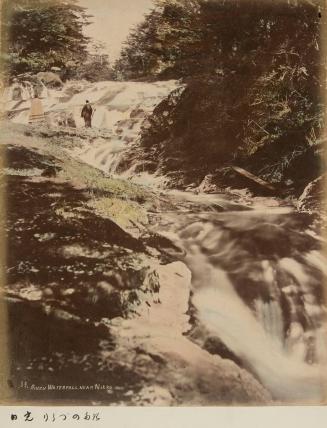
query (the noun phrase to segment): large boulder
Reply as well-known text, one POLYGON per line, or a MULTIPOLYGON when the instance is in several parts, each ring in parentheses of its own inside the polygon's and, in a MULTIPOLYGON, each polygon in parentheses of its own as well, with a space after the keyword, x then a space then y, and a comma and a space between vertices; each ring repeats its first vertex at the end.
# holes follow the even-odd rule
POLYGON ((43 82, 47 87, 54 88, 61 88, 63 87, 63 83, 60 77, 56 73, 52 72, 40 72, 37 74, 37 78, 43 82))
POLYGON ((321 174, 321 176, 309 183, 304 190, 298 201, 297 205, 299 210, 303 211, 318 212, 322 212, 325 206, 324 199, 324 188, 325 176, 321 174))

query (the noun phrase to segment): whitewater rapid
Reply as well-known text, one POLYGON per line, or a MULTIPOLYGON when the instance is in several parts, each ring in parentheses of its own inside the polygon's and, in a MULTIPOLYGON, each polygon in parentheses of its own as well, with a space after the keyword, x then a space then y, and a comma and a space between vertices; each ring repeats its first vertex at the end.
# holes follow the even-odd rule
POLYGON ((312 403, 323 402, 326 392, 327 337, 326 308, 322 295, 326 271, 326 259, 321 251, 319 242, 312 238, 312 232, 306 223, 306 219, 289 208, 263 207, 259 210, 240 211, 229 207, 224 196, 215 195, 214 200, 227 210, 219 213, 203 212, 197 215, 190 212, 169 213, 162 218, 158 232, 171 240, 186 253, 185 261, 192 273, 192 304, 196 310, 196 317, 209 336, 219 338, 233 354, 240 358, 245 367, 259 378, 262 383, 272 394, 275 399, 290 403, 312 403))
MULTIPOLYGON (((149 83, 139 82, 126 82, 108 81, 93 83, 83 81, 79 82, 71 81, 67 82, 62 90, 45 89, 42 93, 41 99, 45 113, 45 122, 50 126, 74 126, 78 131, 84 128, 84 121, 81 115, 81 110, 87 99, 93 107, 92 127, 94 131, 100 130, 106 132, 106 138, 98 137, 86 142, 82 147, 76 148, 70 153, 75 157, 101 170, 107 174, 115 175, 118 166, 128 148, 129 144, 135 142, 139 137, 145 121, 152 113, 157 105, 174 90, 182 85, 173 80, 149 83)), ((7 113, 13 123, 28 124, 31 101, 25 97, 21 102, 7 100, 8 90, 2 97, 3 110, 7 113)), ((123 178, 130 179, 135 182, 158 186, 164 184, 165 178, 151 176, 145 171, 136 173, 134 167, 122 172, 123 178)))

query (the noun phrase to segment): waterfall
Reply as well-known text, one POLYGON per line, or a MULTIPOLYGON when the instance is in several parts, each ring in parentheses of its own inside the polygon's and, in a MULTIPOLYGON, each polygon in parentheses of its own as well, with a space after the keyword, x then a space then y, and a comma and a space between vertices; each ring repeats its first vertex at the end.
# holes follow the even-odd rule
MULTIPOLYGON (((177 81, 166 81, 149 83, 135 82, 118 82, 110 81, 93 83, 72 81, 66 83, 62 90, 49 90, 42 93, 42 102, 48 123, 53 126, 69 120, 79 129, 84 128, 84 122, 80 112, 86 100, 90 102, 94 110, 92 121, 92 127, 101 130, 107 130, 109 138, 98 138, 92 141, 92 145, 88 140, 83 147, 72 151, 71 154, 107 173, 114 173, 124 152, 128 149, 128 144, 136 141, 139 137, 143 121, 151 114, 156 106, 177 87, 177 81)), ((22 100, 18 105, 11 101, 5 103, 5 109, 14 123, 28 124, 30 100, 22 100)), ((125 171, 124 178, 132 178, 136 181, 151 183, 152 177, 145 173, 136 173, 125 171)), ((160 179, 155 182, 159 184, 160 179)))
MULTIPOLYGON (((291 232, 289 226, 295 222, 292 211, 284 212, 277 208, 263 211, 234 212, 194 215, 169 214, 168 219, 159 231, 186 251, 185 261, 192 273, 192 303, 196 311, 198 320, 212 336, 220 339, 234 355, 241 359, 245 367, 258 377, 262 383, 273 395, 275 399, 293 403, 314 403, 321 402, 325 399, 326 383, 325 366, 327 362, 327 343, 326 308, 320 303, 319 298, 323 281, 326 260, 319 250, 311 250, 302 254, 302 264, 293 254, 297 254, 296 241, 296 231, 291 232), (272 247, 269 251, 266 245, 259 251, 258 242, 254 236, 258 229, 264 237, 272 223, 276 225, 283 225, 292 244, 290 257, 279 257, 273 244, 278 237, 271 235, 272 247)), ((220 204, 224 206, 225 201, 222 197, 220 204)))
MULTIPOLYGON (((254 205, 253 210, 238 211, 237 207, 220 195, 201 195, 174 191, 166 194, 176 206, 181 205, 189 209, 202 207, 198 214, 196 208, 191 216, 185 210, 170 214, 164 213, 155 225, 155 230, 175 242, 186 254, 185 262, 192 273, 192 303, 196 311, 196 317, 214 337, 219 338, 272 393, 276 399, 292 402, 318 402, 323 400, 326 388, 325 367, 327 362, 326 329, 326 309, 321 302, 322 284, 327 273, 326 260, 322 253, 319 238, 309 234, 289 207, 269 207, 254 205), (226 212, 219 213, 210 208, 218 205, 226 212), (304 239, 308 245, 307 252, 303 248, 304 239)), ((62 91, 49 91, 43 102, 50 123, 55 123, 61 114, 70 115, 77 129, 85 126, 79 112, 87 98, 94 108, 93 127, 107 130, 107 137, 97 136, 69 153, 109 174, 115 174, 119 163, 130 144, 138 139, 143 121, 152 113, 154 109, 178 84, 174 81, 148 83, 130 82, 67 83, 62 91)), ((135 164, 119 177, 159 187, 164 183, 164 178, 151 175, 135 164)), ((5 106, 14 122, 27 124, 29 109, 29 100, 14 105, 12 101, 5 106)))
POLYGON ((267 335, 270 336, 272 341, 274 341, 277 347, 282 348, 284 340, 283 327, 283 317, 282 310, 278 302, 273 300, 269 302, 264 302, 259 299, 255 301, 256 315, 258 320, 263 327, 267 335))
POLYGON ((272 393, 276 399, 294 402, 302 401, 309 402, 318 402, 323 400, 326 385, 323 377, 326 360, 317 365, 310 365, 293 357, 275 341, 275 336, 265 330, 265 326, 255 316, 235 292, 232 285, 224 273, 216 269, 212 273, 216 281, 220 281, 214 286, 206 287, 196 293, 193 299, 193 303, 197 309, 201 320, 210 331, 224 342, 228 348, 238 356, 272 393))
MULTIPOLYGON (((234 287, 225 272, 209 264, 202 259, 205 264, 202 269, 206 269, 206 285, 195 292, 193 302, 198 311, 200 319, 209 330, 223 341, 227 347, 243 360, 246 365, 259 377, 262 382, 273 394, 275 398, 294 402, 298 401, 313 402, 323 399, 326 386, 326 380, 324 376, 326 360, 326 326, 313 330, 306 336, 302 325, 297 322, 292 322, 286 338, 284 338, 283 327, 283 312, 278 302, 273 300, 268 303, 261 300, 255 300, 255 312, 251 310, 235 291, 234 287), (308 353, 314 352, 320 361, 314 364, 306 359, 308 353), (317 346, 315 350, 308 348, 308 345, 317 346)), ((199 263, 193 259, 189 264, 199 263)))

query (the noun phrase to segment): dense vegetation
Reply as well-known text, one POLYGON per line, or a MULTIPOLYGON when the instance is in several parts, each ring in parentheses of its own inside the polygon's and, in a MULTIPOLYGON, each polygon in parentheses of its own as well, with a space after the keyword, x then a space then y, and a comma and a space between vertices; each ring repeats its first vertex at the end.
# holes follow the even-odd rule
POLYGON ((1 9, 2 21, 2 57, 4 68, 8 70, 11 75, 27 72, 49 71, 51 67, 67 68, 72 67, 84 61, 87 55, 87 47, 89 40, 83 33, 83 27, 88 24, 88 16, 83 8, 78 5, 76 0, 65 1, 61 0, 4 0, 1 9))
MULTIPOLYGON (((130 34, 114 70, 117 79, 136 80, 178 79, 185 85, 159 105, 143 130, 140 150, 132 153, 145 161, 149 168, 163 172, 177 172, 180 177, 190 174, 193 180, 195 169, 198 180, 232 163, 244 166, 265 179, 276 182, 295 180, 300 187, 320 174, 320 149, 323 138, 323 87, 325 68, 321 36, 325 12, 323 0, 290 0, 286 1, 262 0, 155 0, 155 7, 130 34)), ((76 0, 4 0, 2 8, 2 42, 3 62, 11 76, 27 72, 49 71, 52 67, 61 67, 63 77, 96 81, 114 78, 108 59, 97 55, 90 56, 88 52, 90 40, 83 34, 83 27, 89 23, 90 17, 76 0)))
POLYGON ((250 167, 254 172, 271 181, 280 181, 287 178, 287 172, 302 158, 310 154, 309 168, 311 176, 299 177, 301 183, 320 173, 315 153, 321 139, 323 116, 322 82, 323 60, 321 36, 322 23, 324 15, 323 3, 305 1, 213 0, 159 0, 143 22, 130 35, 115 69, 126 79, 181 79, 186 89, 178 91, 158 107, 143 132, 142 146, 147 148, 146 161, 158 159, 157 164, 165 173, 170 170, 190 171, 194 168, 209 172, 224 164, 232 162, 245 163, 251 159, 255 160, 250 167))
POLYGON ((75 79, 77 80, 82 79, 92 82, 111 80, 115 79, 114 78, 114 73, 111 65, 109 59, 109 55, 105 54, 106 50, 106 44, 102 42, 91 41, 89 44, 88 51, 91 53, 87 57, 85 61, 75 64, 70 67, 66 67, 66 73, 65 77, 75 79))

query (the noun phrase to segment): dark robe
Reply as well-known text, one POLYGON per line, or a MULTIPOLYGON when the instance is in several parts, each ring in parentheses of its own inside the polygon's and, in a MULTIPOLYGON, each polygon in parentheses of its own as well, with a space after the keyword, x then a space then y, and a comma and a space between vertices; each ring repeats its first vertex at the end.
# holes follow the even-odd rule
POLYGON ((83 117, 85 122, 85 126, 87 127, 91 127, 91 123, 93 110, 90 104, 86 103, 83 108, 81 113, 81 117, 83 117))

